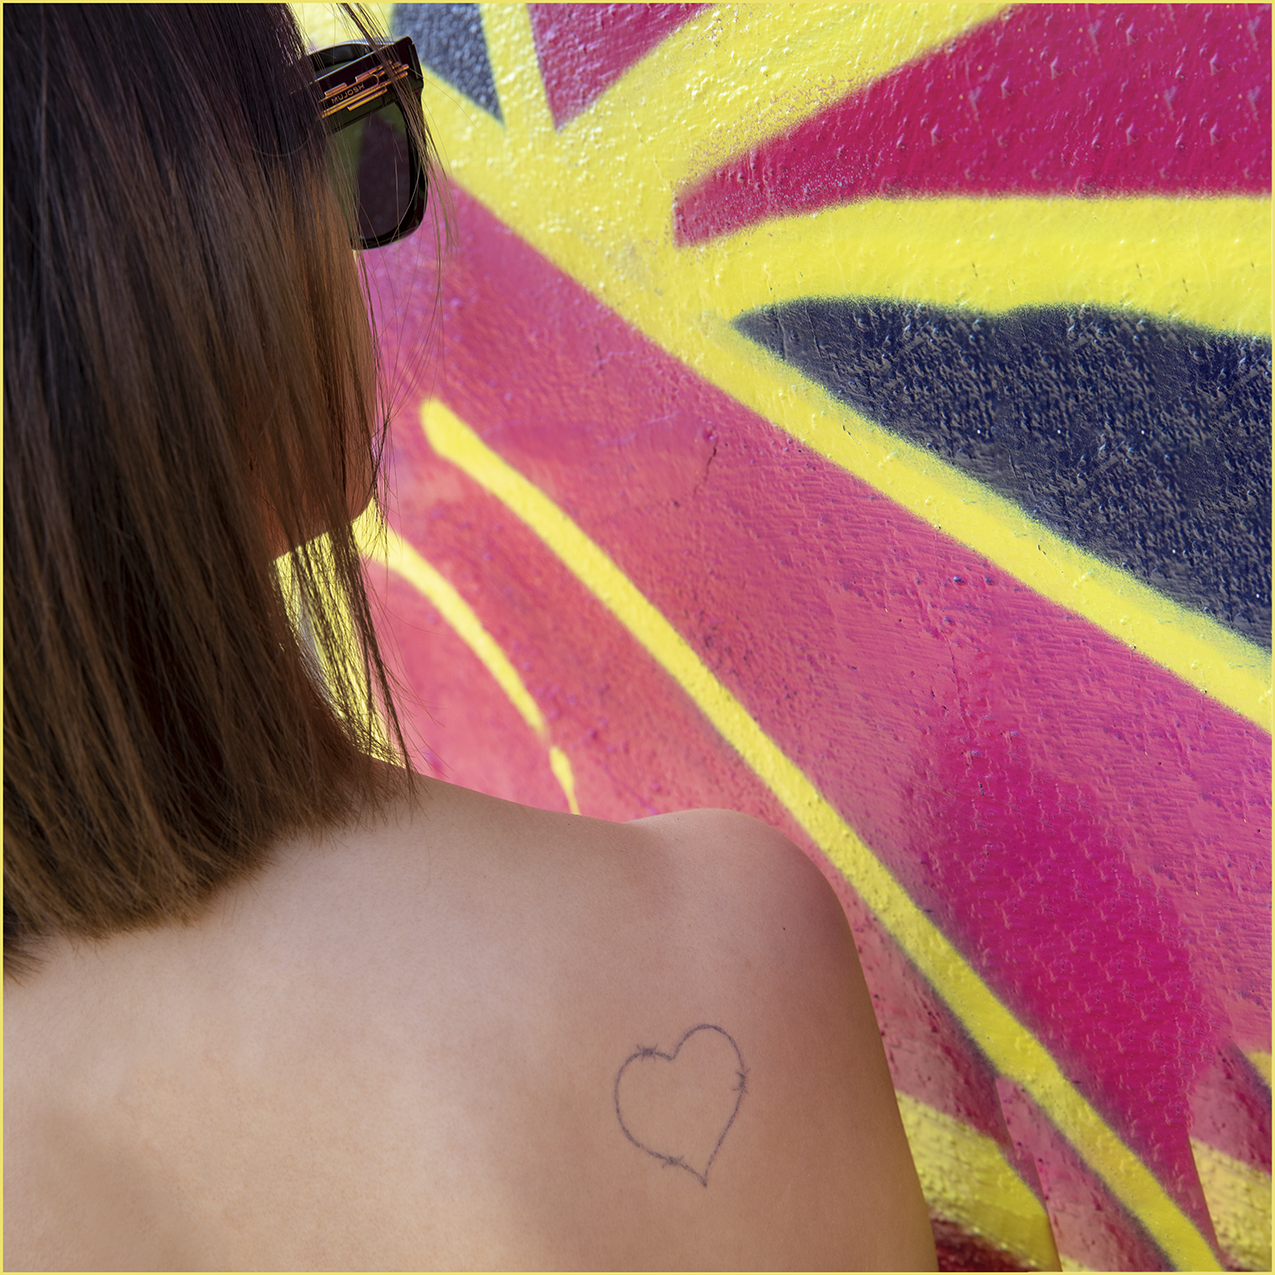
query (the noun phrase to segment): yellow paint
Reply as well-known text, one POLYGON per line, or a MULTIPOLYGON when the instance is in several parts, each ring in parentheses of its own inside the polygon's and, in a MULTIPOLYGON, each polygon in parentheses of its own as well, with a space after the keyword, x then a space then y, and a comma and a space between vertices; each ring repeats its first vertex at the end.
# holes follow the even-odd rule
POLYGON ((899 1109, 930 1213, 956 1223, 1036 1269, 1058 1269, 1059 1259, 1046 1210, 1010 1165, 998 1143, 956 1119, 908 1095, 896 1093, 899 1109))
POLYGON ((1220 1244, 1227 1254, 1241 1269, 1257 1271, 1270 1270, 1272 1265, 1272 1181, 1270 1176, 1259 1169, 1241 1162, 1202 1142, 1192 1139, 1191 1144, 1202 1187, 1220 1244))
POLYGON ((1077 199, 1069 198, 952 198, 903 200, 876 199, 765 222, 708 244, 682 249, 694 274, 712 281, 714 307, 726 319, 760 306, 816 296, 861 296, 1001 313, 1018 307, 1090 305, 1152 313, 1213 328, 1263 333, 1271 328, 1270 200, 1250 197, 1077 199))
POLYGON ((418 552, 395 532, 382 524, 374 505, 356 522, 355 529, 361 553, 370 560, 380 562, 398 574, 426 597, 481 662, 531 729, 548 749, 550 767, 562 789, 572 813, 580 813, 576 799, 573 773, 569 760, 560 748, 549 743, 548 724, 538 705, 503 650, 482 624, 477 615, 450 582, 418 552))
POLYGON ((502 132, 525 137, 545 137, 554 135, 553 122, 539 71, 528 11, 524 4, 501 4, 481 5, 482 21, 490 59, 492 74, 503 116, 502 132))
POLYGON ((1063 1074, 1045 1047, 1014 1017, 809 780, 708 669, 666 618, 645 598, 609 556, 548 497, 491 450, 454 414, 435 400, 422 409, 421 423, 436 453, 460 467, 527 524, 672 677, 823 850, 956 1015, 995 1067, 1026 1090, 1115 1194, 1143 1224, 1178 1268, 1218 1270, 1208 1243, 1137 1156, 1128 1149, 1063 1074))
POLYGON ((481 7, 505 124, 466 103, 440 81, 426 89, 426 100, 458 181, 543 254, 665 350, 805 444, 1058 604, 1072 610, 1268 731, 1271 724, 1271 667, 1264 651, 1034 523, 1019 508, 928 453, 875 426, 738 334, 730 325, 742 310, 803 295, 876 296, 1002 311, 1022 304, 1079 303, 1158 314, 1228 330, 1270 332, 1271 208, 1269 199, 939 199, 868 202, 767 222, 715 243, 680 249, 672 241, 673 194, 679 185, 733 153, 750 128, 771 133, 994 12, 923 4, 904 6, 767 6, 718 9, 692 20, 637 64, 560 134, 552 128, 524 6, 481 7), (838 79, 837 53, 856 59, 838 79))
POLYGON ((549 750, 549 759, 551 769, 558 781, 567 799, 570 812, 574 814, 581 813, 576 798, 573 772, 568 758, 564 752, 556 746, 551 746, 549 750))
MULTIPOLYGON (((325 3, 294 3, 290 5, 296 17, 310 49, 319 49, 350 41, 361 41, 363 37, 358 28, 342 10, 341 5, 325 3)), ((393 3, 373 3, 359 6, 383 35, 388 33, 391 13, 394 7, 393 3)))
POLYGON ((1268 1089, 1271 1087, 1271 1053, 1267 1051, 1253 1050, 1247 1052, 1246 1056, 1261 1077, 1268 1089))

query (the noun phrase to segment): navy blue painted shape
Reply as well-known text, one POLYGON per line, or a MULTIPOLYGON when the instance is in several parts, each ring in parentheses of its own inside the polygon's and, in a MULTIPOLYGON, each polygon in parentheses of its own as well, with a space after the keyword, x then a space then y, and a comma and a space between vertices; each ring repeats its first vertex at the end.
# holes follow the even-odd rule
POLYGON ((1243 637, 1271 646, 1271 343, 1254 337, 1224 335, 1148 317, 1089 309, 1023 309, 994 317, 884 301, 808 299, 744 314, 735 321, 736 328, 877 423, 931 450, 1020 505, 1033 517, 1107 562, 1119 565, 1185 606, 1208 613, 1243 637))
POLYGON ((410 36, 416 45, 421 62, 498 120, 503 121, 477 4, 396 4, 391 19, 391 33, 394 38, 410 36))

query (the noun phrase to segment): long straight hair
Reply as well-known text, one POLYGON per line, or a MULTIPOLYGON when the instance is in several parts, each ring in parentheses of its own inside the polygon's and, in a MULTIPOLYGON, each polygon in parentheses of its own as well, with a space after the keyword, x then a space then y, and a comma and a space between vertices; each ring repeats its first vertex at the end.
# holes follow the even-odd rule
POLYGON ((283 835, 330 827, 389 794, 392 771, 374 757, 406 763, 406 749, 350 523, 377 484, 387 425, 378 405, 375 347, 302 38, 286 6, 5 6, 4 20, 4 828, 6 976, 31 969, 44 934, 97 936, 195 918, 218 885, 256 870, 283 835), (315 650, 306 650, 273 558, 284 551, 315 650))

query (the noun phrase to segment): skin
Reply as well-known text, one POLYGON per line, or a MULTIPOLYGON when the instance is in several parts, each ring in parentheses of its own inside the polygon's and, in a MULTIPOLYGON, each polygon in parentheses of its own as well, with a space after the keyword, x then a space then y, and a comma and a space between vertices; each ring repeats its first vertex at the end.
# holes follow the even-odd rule
POLYGON ((851 937, 836 896, 804 854, 768 826, 730 812, 700 811, 616 824, 526 808, 427 779, 422 797, 325 837, 280 844, 262 874, 222 891, 201 921, 89 944, 54 940, 37 975, 5 989, 5 1256, 8 1269, 142 1270, 469 1269, 934 1269, 934 1245, 851 937), (623 1116, 650 1137, 710 1144, 732 1101, 739 1104, 706 1177, 663 1163, 624 1134, 616 1107, 617 1073, 639 1048, 668 1052, 698 1024, 717 1025, 675 1062, 646 1059, 641 1084, 622 1082, 623 1116), (740 1097, 735 1058, 722 1033, 735 1042, 747 1077, 740 1097))

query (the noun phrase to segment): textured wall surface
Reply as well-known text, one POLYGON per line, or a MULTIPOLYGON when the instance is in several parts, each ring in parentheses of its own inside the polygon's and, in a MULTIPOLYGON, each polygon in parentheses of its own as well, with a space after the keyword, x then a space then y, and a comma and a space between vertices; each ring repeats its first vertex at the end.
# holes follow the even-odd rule
POLYGON ((456 242, 441 275, 441 326, 429 344, 435 277, 427 233, 368 257, 387 359, 399 374, 386 605, 415 710, 420 765, 448 779, 526 803, 620 820, 690 806, 733 806, 772 822, 804 847, 837 886, 856 936, 945 1264, 949 1269, 1270 1267, 1271 30, 1267 5, 435 5, 387 7, 388 26, 414 37, 427 68, 426 104, 453 182, 456 242))

